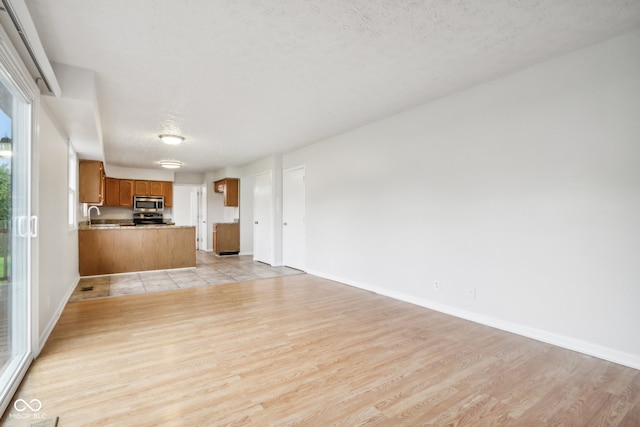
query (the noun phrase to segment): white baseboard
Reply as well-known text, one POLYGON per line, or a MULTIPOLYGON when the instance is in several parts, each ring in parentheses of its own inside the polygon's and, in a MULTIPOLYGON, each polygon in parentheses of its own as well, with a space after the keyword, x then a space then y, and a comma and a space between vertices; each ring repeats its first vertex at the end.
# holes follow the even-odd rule
POLYGON ((560 347, 640 370, 640 355, 632 354, 559 334, 514 323, 440 303, 387 289, 343 278, 317 271, 308 270, 307 273, 392 298, 446 314, 523 336, 560 347))
POLYGON ((34 353, 34 358, 36 358, 40 353, 47 341, 62 313, 71 295, 78 284, 80 279, 79 275, 62 298, 54 314, 50 320, 45 328, 40 335, 37 352, 34 353))

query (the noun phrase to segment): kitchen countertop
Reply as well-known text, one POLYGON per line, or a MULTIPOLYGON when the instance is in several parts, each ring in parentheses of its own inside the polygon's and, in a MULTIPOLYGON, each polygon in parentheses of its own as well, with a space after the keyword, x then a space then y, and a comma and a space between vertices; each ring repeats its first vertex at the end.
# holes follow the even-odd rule
POLYGON ((81 225, 77 228, 80 230, 116 230, 151 229, 166 229, 189 228, 195 228, 195 226, 185 226, 167 225, 169 224, 161 225, 141 225, 135 226, 129 225, 107 224, 98 224, 93 226, 85 225, 81 225))

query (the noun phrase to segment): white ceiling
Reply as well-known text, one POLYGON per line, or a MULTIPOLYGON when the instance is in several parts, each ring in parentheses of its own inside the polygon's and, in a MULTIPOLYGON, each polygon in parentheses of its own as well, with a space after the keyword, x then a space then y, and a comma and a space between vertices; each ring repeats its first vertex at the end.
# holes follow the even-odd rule
POLYGON ((106 162, 123 167, 156 168, 159 160, 176 159, 184 162, 183 172, 204 172, 227 166, 239 166, 274 153, 300 147, 542 61, 640 28, 640 0, 349 0, 106 0, 25 0, 50 61, 94 70, 106 162), (187 138, 181 146, 163 146, 157 135, 161 133, 179 133, 187 138))

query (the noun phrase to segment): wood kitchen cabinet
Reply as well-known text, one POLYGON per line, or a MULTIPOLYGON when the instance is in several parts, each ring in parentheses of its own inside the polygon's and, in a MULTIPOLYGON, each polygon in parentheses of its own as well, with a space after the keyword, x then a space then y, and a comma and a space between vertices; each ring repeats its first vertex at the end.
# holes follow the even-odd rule
POLYGON ((136 181, 132 181, 134 186, 134 191, 133 195, 156 196, 163 196, 165 199, 165 207, 172 207, 173 193, 173 182, 167 181, 134 180, 136 181))
POLYGON ((135 180, 134 183, 134 195, 139 196, 146 196, 150 195, 150 186, 149 181, 135 180))
POLYGON ((240 242, 239 223, 217 223, 213 225, 213 250, 217 255, 230 254, 237 254, 240 250, 240 242))
POLYGON ((106 177, 105 180, 105 201, 104 206, 125 207, 133 207, 133 198, 134 180, 126 180, 106 177))
POLYGON ((149 195, 154 196, 163 196, 164 194, 163 189, 164 185, 164 182, 160 181, 148 181, 149 189, 149 195))
POLYGON ((120 206, 120 180, 116 178, 110 178, 106 177, 105 180, 105 206, 120 206))
POLYGON ((173 182, 164 181, 163 183, 162 181, 162 194, 164 197, 164 201, 165 207, 172 207, 173 197, 173 182))
POLYGON ((195 227, 167 227, 158 228, 134 227, 125 227, 109 229, 81 229, 78 233, 79 257, 79 268, 80 276, 87 276, 151 270, 161 270, 192 267, 196 267, 195 227))
POLYGON ((103 162, 91 160, 81 160, 79 163, 79 201, 82 203, 87 203, 93 205, 103 205, 105 201, 105 175, 103 162))
POLYGON ((223 193, 224 197, 224 206, 239 206, 239 179, 235 178, 226 178, 214 182, 214 191, 218 193, 223 193))
POLYGON ((119 206, 126 207, 133 207, 134 183, 136 182, 133 180, 123 179, 119 179, 119 206))
POLYGON ((173 203, 173 182, 169 181, 158 181, 123 179, 105 177, 103 163, 98 161, 88 161, 82 160, 80 163, 80 202, 94 205, 98 205, 118 207, 133 207, 133 195, 163 196, 165 200, 165 207, 172 207, 173 203))

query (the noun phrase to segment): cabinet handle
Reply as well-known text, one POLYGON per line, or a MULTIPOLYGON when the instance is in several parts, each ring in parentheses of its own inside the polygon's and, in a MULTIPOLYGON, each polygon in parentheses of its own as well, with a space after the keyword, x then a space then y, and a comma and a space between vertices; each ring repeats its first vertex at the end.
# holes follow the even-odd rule
POLYGON ((255 223, 257 226, 258 222, 259 221, 254 221, 254 225, 255 223))
POLYGON ((288 225, 287 222, 284 222, 283 225, 286 226, 288 225))

